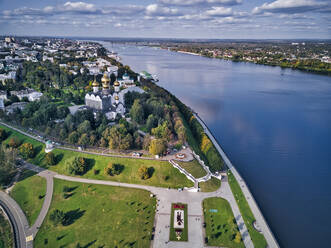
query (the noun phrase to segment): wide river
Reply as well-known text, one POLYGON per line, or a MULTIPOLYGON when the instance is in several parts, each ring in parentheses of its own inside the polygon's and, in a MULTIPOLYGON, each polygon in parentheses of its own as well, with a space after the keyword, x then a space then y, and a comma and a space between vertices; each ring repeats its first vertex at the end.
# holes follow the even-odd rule
POLYGON ((168 90, 193 109, 201 116, 249 186, 268 223, 282 247, 330 247, 331 223, 331 77, 249 63, 238 63, 173 52, 165 50, 146 47, 115 45, 103 43, 110 50, 118 52, 123 62, 137 72, 144 70, 157 75, 160 80, 158 84, 168 90))

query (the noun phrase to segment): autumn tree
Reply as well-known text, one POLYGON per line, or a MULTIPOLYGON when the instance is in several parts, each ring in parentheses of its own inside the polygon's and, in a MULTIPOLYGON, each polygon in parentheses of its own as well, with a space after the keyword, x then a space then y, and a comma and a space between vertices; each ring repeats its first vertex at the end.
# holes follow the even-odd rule
POLYGON ((85 158, 81 157, 74 157, 70 159, 66 162, 66 168, 68 172, 68 173, 78 175, 82 175, 86 172, 88 165, 87 166, 87 161, 85 158))
POLYGON ((149 148, 149 152, 154 155, 159 155, 164 153, 166 149, 165 141, 162 139, 155 139, 151 140, 149 148))
POLYGON ((49 152, 45 155, 46 163, 49 165, 54 165, 56 164, 56 160, 55 156, 53 152, 49 152))
POLYGON ((138 174, 141 179, 145 180, 149 178, 150 176, 148 170, 149 169, 145 166, 143 166, 138 169, 138 174))
POLYGON ((32 144, 30 143, 25 143, 21 145, 19 149, 20 153, 21 156, 25 159, 32 158, 34 156, 35 152, 32 144))
POLYGON ((15 148, 19 147, 20 143, 21 144, 20 140, 16 137, 14 137, 10 139, 8 143, 9 146, 13 148, 15 148))

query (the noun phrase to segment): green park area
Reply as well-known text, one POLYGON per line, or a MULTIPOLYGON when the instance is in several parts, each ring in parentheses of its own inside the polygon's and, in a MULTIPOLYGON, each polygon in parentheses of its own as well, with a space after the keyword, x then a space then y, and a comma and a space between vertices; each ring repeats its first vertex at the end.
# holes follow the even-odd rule
POLYGON ((171 222, 170 229, 170 233, 169 237, 170 241, 188 241, 188 215, 187 204, 179 203, 173 203, 171 206, 171 217, 170 224, 171 222), (184 216, 177 217, 175 218, 175 211, 177 210, 182 211, 184 212, 184 216), (177 228, 175 225, 175 219, 176 219, 177 224, 177 228), (179 227, 179 226, 183 226, 184 227, 179 227), (183 222, 181 221, 184 220, 183 222))
POLYGON ((45 145, 42 143, 1 125, 0 128, 5 129, 8 135, 4 143, 8 144, 12 138, 19 140, 21 144, 28 142, 32 144, 35 151, 34 153, 34 157, 26 160, 34 164, 57 172, 63 174, 70 175, 67 169, 67 162, 77 157, 84 157, 88 163, 88 167, 81 177, 94 179, 105 180, 154 186, 175 188, 186 187, 192 187, 193 183, 190 181, 182 174, 178 170, 174 168, 166 161, 151 160, 117 157, 110 157, 60 149, 56 149, 52 151, 55 158, 55 165, 49 166, 46 161, 44 149, 45 145), (120 169, 118 174, 111 176, 105 173, 105 168, 111 164, 116 164, 120 169), (142 178, 137 171, 142 167, 146 167, 148 171, 148 178, 142 178))
POLYGON ((9 222, 4 216, 2 210, 0 210, 0 248, 14 247, 13 246, 13 235, 11 231, 11 227, 9 222))
POLYGON ((221 181, 218 179, 214 177, 210 177, 212 178, 205 182, 200 182, 199 185, 201 191, 204 192, 213 192, 217 190, 221 187, 221 181))
POLYGON ((54 179, 54 192, 51 205, 47 215, 35 239, 34 244, 35 247, 135 247, 149 247, 151 238, 155 212, 156 199, 150 197, 150 193, 144 190, 100 185, 91 185, 54 179))
POLYGON ((24 171, 21 176, 20 180, 15 185, 13 189, 10 194, 20 206, 26 215, 29 222, 30 226, 32 226, 37 218, 42 207, 42 206, 46 192, 46 180, 43 178, 36 175, 33 175, 34 173, 30 171, 24 171))
POLYGON ((253 223, 255 220, 254 216, 252 212, 240 187, 240 186, 231 172, 232 171, 228 171, 228 180, 233 194, 239 207, 239 209, 249 233, 254 245, 254 247, 259 248, 263 248, 267 247, 267 243, 263 235, 256 230, 253 226, 253 223))
POLYGON ((204 177, 207 173, 206 172, 196 159, 193 160, 188 162, 178 161, 176 161, 180 166, 193 176, 193 177, 198 178, 204 177))
POLYGON ((226 200, 221 198, 214 197, 212 198, 208 198, 203 201, 204 218, 206 225, 205 229, 206 231, 206 238, 205 240, 208 246, 213 246, 228 247, 235 248, 244 247, 239 230, 235 221, 233 213, 229 204, 226 200))

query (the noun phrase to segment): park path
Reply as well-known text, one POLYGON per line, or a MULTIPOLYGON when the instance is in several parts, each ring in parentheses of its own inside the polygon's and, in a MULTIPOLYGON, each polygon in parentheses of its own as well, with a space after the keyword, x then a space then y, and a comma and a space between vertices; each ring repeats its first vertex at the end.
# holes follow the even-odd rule
POLYGON ((266 221, 263 216, 263 215, 254 198, 245 182, 231 162, 212 134, 205 123, 203 121, 195 112, 194 115, 199 122, 203 127, 205 132, 211 140, 218 151, 221 155, 225 163, 236 179, 239 184, 244 195, 253 214, 256 220, 256 222, 260 228, 267 242, 268 246, 274 248, 278 248, 279 245, 266 221))

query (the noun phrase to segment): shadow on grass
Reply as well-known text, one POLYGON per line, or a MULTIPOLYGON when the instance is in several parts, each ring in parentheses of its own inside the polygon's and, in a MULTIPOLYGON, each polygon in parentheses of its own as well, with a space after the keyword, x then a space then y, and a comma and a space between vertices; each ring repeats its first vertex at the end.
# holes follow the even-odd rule
POLYGON ((85 171, 84 174, 91 170, 94 166, 95 164, 95 160, 94 159, 86 158, 85 159, 87 163, 87 166, 85 171))
POLYGON ((35 147, 34 148, 35 156, 41 152, 43 147, 41 146, 43 145, 39 145, 35 147))
POLYGON ((59 153, 61 154, 57 154, 55 157, 55 165, 56 165, 62 160, 64 156, 63 153, 59 153))
POLYGON ((148 173, 150 179, 152 177, 155 171, 154 167, 150 167, 148 169, 148 173))
POLYGON ((80 208, 74 210, 72 210, 65 213, 64 222, 63 221, 63 226, 68 226, 72 224, 77 220, 83 216, 85 212, 85 210, 80 210, 80 208))

